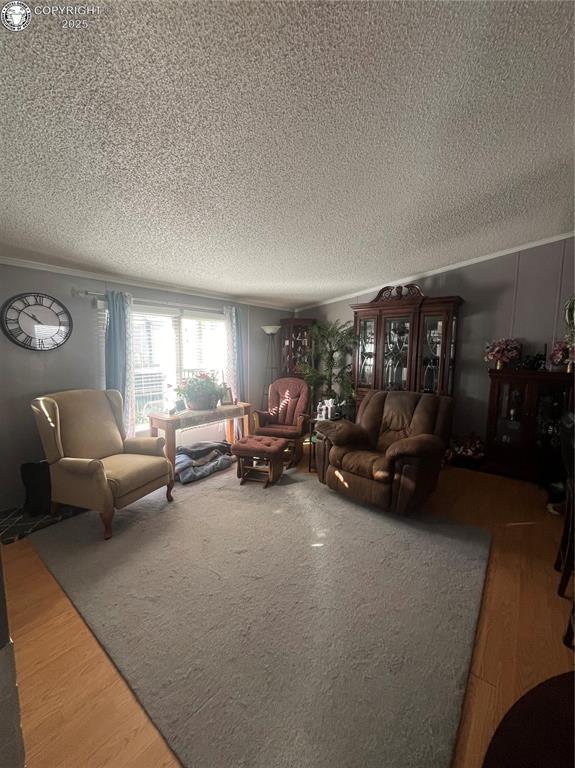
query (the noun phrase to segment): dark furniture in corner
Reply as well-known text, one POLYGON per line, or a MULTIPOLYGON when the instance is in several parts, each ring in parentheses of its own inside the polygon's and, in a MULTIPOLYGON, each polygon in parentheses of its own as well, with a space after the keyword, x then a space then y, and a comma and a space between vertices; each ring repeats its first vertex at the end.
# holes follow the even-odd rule
POLYGON ((545 485, 564 478, 560 444, 560 422, 563 412, 572 409, 573 397, 573 375, 561 372, 531 371, 522 369, 514 370, 493 370, 489 370, 490 390, 486 439, 486 460, 483 468, 491 472, 526 479, 545 485))
POLYGON ((435 489, 450 431, 452 411, 452 399, 447 396, 410 392, 371 391, 365 395, 359 408, 355 423, 346 420, 317 422, 316 428, 318 437, 317 448, 318 479, 332 489, 361 501, 398 514, 406 514, 421 506, 429 494, 435 489))
POLYGON ((426 297, 417 285, 411 284, 404 286, 388 286, 382 289, 370 303, 352 305, 358 342, 353 367, 353 377, 358 405, 368 392, 375 389, 390 390, 401 390, 446 395, 452 395, 455 363, 455 344, 458 309, 463 300, 459 296, 443 297, 426 297))
POLYGON ((548 679, 532 688, 519 699, 504 716, 497 728, 485 756, 482 768, 568 768, 573 765, 574 741, 573 733, 574 701, 574 672, 569 672, 548 679))
MULTIPOLYGON (((566 589, 574 570, 575 554, 574 528, 575 508, 575 482, 574 478, 575 468, 575 413, 568 412, 563 415, 560 424, 561 454, 566 473, 565 488, 564 525, 561 540, 554 568, 561 573, 558 592, 561 597, 565 596, 566 589)), ((573 644, 573 613, 568 626, 567 636, 571 638, 569 645, 573 644)))
POLYGON ((317 320, 302 318, 288 318, 280 320, 280 372, 282 376, 298 376, 298 365, 313 363, 312 327, 317 320))

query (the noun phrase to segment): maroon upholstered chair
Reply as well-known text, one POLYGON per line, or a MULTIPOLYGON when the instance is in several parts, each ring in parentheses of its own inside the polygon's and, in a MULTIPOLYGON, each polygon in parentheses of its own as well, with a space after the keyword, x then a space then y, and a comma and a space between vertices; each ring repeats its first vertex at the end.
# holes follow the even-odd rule
POLYGON ((268 407, 267 411, 256 410, 252 412, 253 420, 253 431, 255 435, 283 438, 287 439, 293 448, 291 464, 297 463, 302 455, 304 439, 308 431, 310 399, 310 387, 301 379, 293 377, 287 377, 274 380, 269 388, 268 407))

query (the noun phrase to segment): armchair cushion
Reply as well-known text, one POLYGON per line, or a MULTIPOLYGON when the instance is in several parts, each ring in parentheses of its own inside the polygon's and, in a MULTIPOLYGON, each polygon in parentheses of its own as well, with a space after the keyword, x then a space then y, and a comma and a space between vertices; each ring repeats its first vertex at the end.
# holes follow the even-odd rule
POLYGON ((370 444, 370 437, 366 430, 360 425, 344 419, 339 421, 319 421, 316 426, 316 430, 320 432, 330 440, 333 445, 341 446, 346 445, 363 445, 367 448, 370 444))
POLYGON ((108 483, 115 498, 123 496, 157 479, 171 475, 171 466, 165 457, 134 454, 121 453, 101 459, 108 483))
POLYGON ((289 377, 276 379, 269 387, 267 424, 275 424, 296 425, 298 416, 308 413, 310 398, 310 388, 301 378, 289 377))
POLYGON ((373 480, 373 471, 375 462, 381 458, 381 454, 377 452, 366 450, 352 450, 345 453, 342 459, 342 468, 348 472, 373 480))
POLYGON ((34 411, 39 424, 48 459, 51 462, 62 456, 97 459, 123 451, 124 434, 117 399, 121 404, 121 396, 116 391, 90 390, 72 390, 55 393, 36 399, 33 403, 34 411), (51 432, 54 436, 48 437, 51 432))
POLYGON ((401 458, 412 457, 440 457, 444 450, 444 445, 442 440, 434 435, 428 434, 422 434, 411 437, 401 438, 390 445, 385 454, 386 458, 391 461, 401 458))
POLYGON ((142 437, 140 438, 127 438, 124 442, 124 453, 129 454, 134 454, 160 456, 165 456, 164 452, 165 440, 163 437, 142 437))
POLYGON ((358 450, 351 444, 350 446, 333 446, 329 453, 329 463, 333 466, 378 482, 391 483, 393 479, 393 469, 392 462, 386 455, 370 450, 358 450))

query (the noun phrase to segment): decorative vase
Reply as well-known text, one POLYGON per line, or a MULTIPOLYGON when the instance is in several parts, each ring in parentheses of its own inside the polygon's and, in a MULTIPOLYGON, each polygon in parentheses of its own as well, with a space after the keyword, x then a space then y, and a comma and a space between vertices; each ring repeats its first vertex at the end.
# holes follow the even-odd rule
POLYGON ((571 374, 573 373, 574 365, 573 361, 571 360, 570 359, 567 363, 567 373, 571 374))
POLYGON ((504 367, 504 362, 501 360, 497 360, 496 363, 496 370, 502 370, 504 367))
POLYGON ((212 396, 204 396, 188 400, 188 409, 191 410, 200 410, 198 411, 210 410, 216 407, 217 403, 217 399, 212 396))

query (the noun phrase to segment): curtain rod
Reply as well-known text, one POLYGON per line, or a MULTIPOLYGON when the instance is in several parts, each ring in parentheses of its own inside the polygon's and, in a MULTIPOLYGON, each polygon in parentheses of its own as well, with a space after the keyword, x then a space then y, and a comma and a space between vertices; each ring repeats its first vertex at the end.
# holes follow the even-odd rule
MULTIPOLYGON (((223 314, 223 310, 218 308, 213 308, 202 306, 189 304, 177 303, 151 299, 147 299, 134 297, 133 300, 137 304, 163 306, 180 309, 190 309, 196 311, 202 311, 214 314, 223 314)), ((106 301, 106 295, 102 293, 84 290, 73 290, 72 293, 78 296, 90 296, 102 301, 106 301)))

